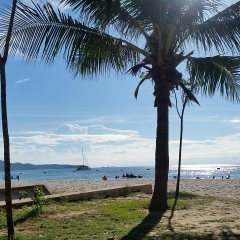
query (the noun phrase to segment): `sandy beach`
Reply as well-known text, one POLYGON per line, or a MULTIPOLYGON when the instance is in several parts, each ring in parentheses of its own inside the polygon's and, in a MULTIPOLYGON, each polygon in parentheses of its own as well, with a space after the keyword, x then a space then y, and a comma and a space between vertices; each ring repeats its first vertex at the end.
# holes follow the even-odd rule
MULTIPOLYGON (((42 184, 46 186, 51 193, 60 193, 81 192, 102 189, 118 187, 125 186, 130 186, 138 184, 150 184, 154 185, 154 180, 144 179, 132 179, 130 180, 112 180, 102 181, 104 180, 96 181, 80 181, 76 180, 66 181, 52 181, 24 182, 18 181, 12 182, 12 187, 26 186, 31 185, 42 184)), ((183 179, 180 183, 180 191, 184 191, 202 195, 214 196, 240 200, 240 179, 183 179)), ((176 179, 171 179, 168 184, 169 190, 175 190, 176 183, 176 179)), ((0 188, 4 188, 4 182, 0 182, 0 188)))

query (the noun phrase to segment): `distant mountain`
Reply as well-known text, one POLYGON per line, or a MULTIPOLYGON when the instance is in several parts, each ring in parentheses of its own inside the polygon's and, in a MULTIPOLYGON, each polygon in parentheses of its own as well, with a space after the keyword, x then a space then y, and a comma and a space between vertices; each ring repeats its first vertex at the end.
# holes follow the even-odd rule
MULTIPOLYGON (((28 170, 45 169, 57 169, 70 168, 74 168, 78 167, 76 165, 72 165, 52 164, 44 164, 38 165, 27 163, 26 164, 22 163, 11 163, 11 170, 28 170)), ((0 171, 3 171, 4 169, 4 161, 2 160, 0 160, 0 171)))

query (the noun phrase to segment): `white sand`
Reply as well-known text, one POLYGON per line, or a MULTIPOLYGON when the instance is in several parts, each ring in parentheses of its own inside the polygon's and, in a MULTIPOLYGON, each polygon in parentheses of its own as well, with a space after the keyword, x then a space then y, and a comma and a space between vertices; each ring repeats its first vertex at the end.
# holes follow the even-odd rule
MULTIPOLYGON (((144 179, 129 179, 131 180, 126 180, 88 181, 70 180, 72 181, 50 181, 26 182, 16 181, 12 182, 12 187, 24 186, 29 185, 44 184, 48 188, 51 193, 59 193, 82 192, 89 191, 93 190, 111 188, 123 186, 130 186, 138 184, 154 184, 154 180, 144 179)), ((185 191, 203 195, 209 195, 229 198, 236 199, 240 199, 240 179, 182 179, 180 186, 180 191, 185 191)), ((175 190, 176 183, 176 179, 170 179, 168 185, 170 190, 175 190)), ((0 182, 0 188, 4 188, 4 182, 0 182)))

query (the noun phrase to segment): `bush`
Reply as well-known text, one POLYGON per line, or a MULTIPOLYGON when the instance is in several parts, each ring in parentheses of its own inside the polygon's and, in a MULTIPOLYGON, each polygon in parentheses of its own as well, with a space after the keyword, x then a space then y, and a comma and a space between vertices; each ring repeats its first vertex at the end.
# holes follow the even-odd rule
POLYGON ((35 211, 37 215, 43 212, 43 207, 45 203, 44 192, 42 188, 42 186, 35 186, 34 188, 34 192, 32 197, 31 198, 33 202, 34 211, 35 211))

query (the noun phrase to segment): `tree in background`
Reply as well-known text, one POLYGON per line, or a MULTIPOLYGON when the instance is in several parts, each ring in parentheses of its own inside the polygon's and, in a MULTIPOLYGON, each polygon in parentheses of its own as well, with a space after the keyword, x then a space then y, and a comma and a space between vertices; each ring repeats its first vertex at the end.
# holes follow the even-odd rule
MULTIPOLYGON (((184 84, 182 80, 182 74, 176 69, 181 64, 186 64, 191 85, 197 85, 197 90, 203 94, 212 95, 217 91, 227 98, 233 101, 239 101, 240 87, 239 83, 240 43, 240 1, 227 8, 224 4, 225 0, 97 0, 63 0, 59 2, 72 8, 77 19, 60 11, 55 11, 49 2, 42 7, 33 0, 34 8, 29 7, 21 3, 18 5, 10 51, 13 56, 20 52, 27 61, 36 60, 39 55, 48 64, 52 64, 56 56, 61 54, 66 62, 68 69, 77 76, 97 76, 114 70, 118 73, 128 72, 135 76, 141 71, 145 71, 134 95, 137 97, 140 85, 147 80, 152 81, 154 88, 153 93, 155 97, 154 105, 157 110, 157 123, 155 165, 155 180, 154 191, 149 208, 150 211, 165 211, 167 207, 167 189, 169 165, 169 109, 172 105, 170 98, 175 89, 182 88, 189 100, 198 102, 191 92, 184 84), (194 56, 194 50, 202 50, 205 57, 194 56), (215 55, 211 56, 214 51, 215 55)), ((0 49, 6 36, 2 34, 0 38, 0 49)))
POLYGON ((0 66, 1 88, 1 99, 2 121, 2 130, 3 134, 4 152, 4 160, 5 182, 5 194, 6 210, 6 214, 8 233, 8 239, 14 239, 14 227, 12 211, 12 204, 11 187, 11 183, 10 160, 10 146, 9 142, 8 123, 7 113, 6 92, 6 77, 5 66, 7 61, 8 55, 9 45, 13 26, 14 18, 17 2, 17 0, 13 0, 12 4, 12 8, 7 9, 7 11, 3 14, 10 14, 9 22, 5 25, 6 29, 6 36, 4 44, 3 53, 3 57, 0 53, 0 66))

